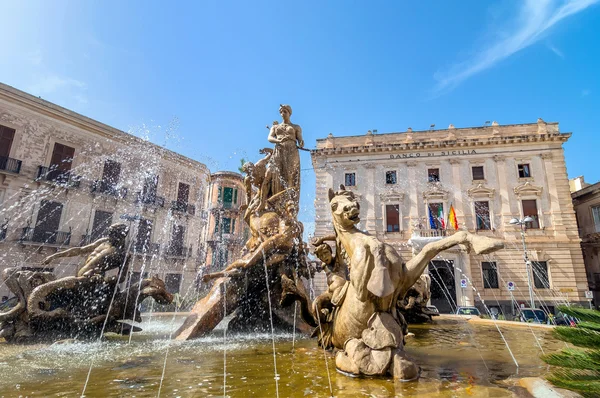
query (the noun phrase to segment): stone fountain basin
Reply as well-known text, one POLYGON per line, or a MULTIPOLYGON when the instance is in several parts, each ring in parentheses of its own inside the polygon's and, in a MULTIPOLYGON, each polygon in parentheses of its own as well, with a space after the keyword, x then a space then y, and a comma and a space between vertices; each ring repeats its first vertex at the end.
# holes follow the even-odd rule
MULTIPOLYGON (((161 378, 166 349, 169 347, 161 396, 199 397, 223 395, 223 358, 225 348, 227 357, 227 395, 232 397, 275 396, 272 343, 270 334, 228 336, 226 345, 221 330, 209 337, 183 342, 169 341, 169 334, 180 326, 186 314, 156 314, 151 317, 144 317, 143 332, 135 336, 130 344, 122 338, 100 342, 21 346, 0 343, 0 390, 4 396, 77 396, 81 394, 92 357, 95 361, 85 397, 156 396, 161 378)), ((525 329, 507 324, 499 325, 520 366, 518 372, 494 325, 481 324, 454 317, 442 317, 435 324, 411 325, 409 329, 415 336, 407 340, 407 352, 422 366, 422 378, 416 382, 401 383, 386 379, 351 378, 335 372, 333 354, 327 353, 333 390, 336 397, 375 396, 379 397, 408 396, 481 396, 510 397, 525 390, 519 384, 519 378, 543 376, 549 368, 538 358, 541 352, 534 339, 534 332, 545 351, 559 350, 564 344, 552 338, 548 328, 525 329)), ((279 392, 281 397, 329 396, 328 378, 322 350, 317 348, 315 341, 302 337, 292 343, 292 334, 276 335, 277 365, 279 376, 279 392)))

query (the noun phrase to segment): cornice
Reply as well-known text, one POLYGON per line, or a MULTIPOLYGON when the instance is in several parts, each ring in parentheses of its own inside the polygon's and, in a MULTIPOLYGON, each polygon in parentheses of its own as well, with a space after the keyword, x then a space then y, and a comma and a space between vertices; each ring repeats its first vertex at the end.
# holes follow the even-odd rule
POLYGON ((486 187, 482 184, 478 184, 478 185, 467 190, 468 196, 472 198, 475 197, 481 197, 485 196, 490 197, 490 198, 494 196, 495 190, 495 189, 490 188, 486 187))
POLYGON ((527 181, 527 182, 520 184, 514 188, 514 192, 519 198, 523 196, 529 195, 536 196, 541 196, 542 190, 543 192, 543 188, 544 187, 532 185, 530 181, 527 181))

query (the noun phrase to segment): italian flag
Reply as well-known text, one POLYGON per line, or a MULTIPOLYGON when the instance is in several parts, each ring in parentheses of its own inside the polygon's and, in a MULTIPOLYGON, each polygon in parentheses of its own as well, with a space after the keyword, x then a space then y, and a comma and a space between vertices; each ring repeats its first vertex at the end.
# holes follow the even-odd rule
POLYGON ((439 221, 442 228, 442 229, 446 229, 445 219, 443 211, 443 206, 441 203, 438 207, 438 212, 437 216, 438 220, 439 221))
POLYGON ((452 226, 455 229, 453 230, 458 230, 458 224, 455 211, 451 203, 450 207, 448 219, 448 224, 452 226))

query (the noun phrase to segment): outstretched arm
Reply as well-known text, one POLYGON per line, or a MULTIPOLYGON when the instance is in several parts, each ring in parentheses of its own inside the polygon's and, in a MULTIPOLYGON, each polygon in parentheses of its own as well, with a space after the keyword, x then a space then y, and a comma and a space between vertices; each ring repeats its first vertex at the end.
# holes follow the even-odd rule
POLYGON ((109 240, 107 238, 102 238, 88 245, 80 247, 74 247, 54 254, 49 256, 44 259, 43 264, 48 264, 52 261, 57 258, 78 256, 84 254, 91 253, 95 249, 101 244, 109 240))
POLYGON ((311 244, 316 247, 317 246, 321 245, 324 241, 334 241, 336 240, 336 236, 334 233, 333 235, 329 235, 322 237, 317 238, 315 237, 311 239, 311 244))

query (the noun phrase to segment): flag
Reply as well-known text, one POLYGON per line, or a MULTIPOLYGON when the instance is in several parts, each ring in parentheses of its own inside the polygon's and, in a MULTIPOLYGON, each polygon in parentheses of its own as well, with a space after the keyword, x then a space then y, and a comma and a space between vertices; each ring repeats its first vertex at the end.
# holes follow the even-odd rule
POLYGON ((437 228, 434 217, 433 216, 432 211, 430 206, 428 206, 429 214, 429 218, 430 228, 433 229, 437 229, 437 228))
POLYGON ((445 223, 445 219, 443 211, 443 204, 440 203, 438 207, 438 212, 437 217, 439 222, 441 226, 441 229, 445 229, 446 227, 445 223))
POLYGON ((455 211, 451 203, 450 206, 450 207, 448 219, 448 224, 452 226, 455 230, 458 230, 458 224, 455 211))

